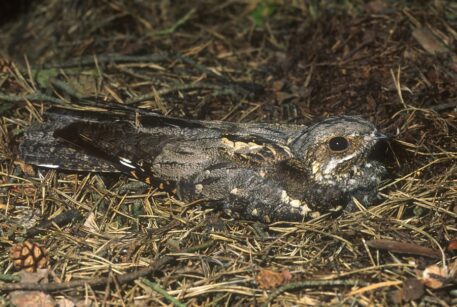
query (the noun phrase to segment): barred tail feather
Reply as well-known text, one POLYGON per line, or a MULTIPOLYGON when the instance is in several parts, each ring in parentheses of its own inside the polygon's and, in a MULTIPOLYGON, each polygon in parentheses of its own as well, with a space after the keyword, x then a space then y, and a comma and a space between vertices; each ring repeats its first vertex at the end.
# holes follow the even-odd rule
POLYGON ((19 146, 19 153, 22 160, 26 163, 48 168, 57 168, 66 170, 79 171, 110 172, 119 172, 114 166, 107 162, 95 157, 90 156, 83 152, 78 151, 72 148, 65 142, 54 137, 54 131, 66 125, 66 121, 52 121, 52 122, 41 124, 34 124, 27 129, 19 146))

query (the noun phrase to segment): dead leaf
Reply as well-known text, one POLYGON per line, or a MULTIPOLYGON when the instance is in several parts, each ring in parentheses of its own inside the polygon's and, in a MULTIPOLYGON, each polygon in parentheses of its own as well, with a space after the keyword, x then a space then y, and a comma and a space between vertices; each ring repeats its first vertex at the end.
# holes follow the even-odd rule
POLYGON ((34 307, 38 306, 43 307, 53 307, 57 305, 53 297, 43 292, 37 291, 12 291, 9 295, 11 302, 14 306, 21 307, 34 307))
POLYGON ((259 274, 256 277, 256 281, 259 285, 259 288, 264 289, 271 289, 276 288, 281 285, 291 280, 292 279, 292 275, 287 269, 280 272, 278 272, 270 270, 261 270, 259 274))
POLYGON ((400 290, 394 290, 389 293, 389 300, 394 304, 400 305, 402 302, 402 291, 400 290))
POLYGON ((457 249, 457 238, 454 238, 450 240, 447 246, 447 250, 450 251, 456 251, 457 249))
POLYGON ((449 271, 447 267, 440 266, 435 264, 428 267, 422 272, 422 279, 425 285, 426 286, 433 289, 437 289, 443 287, 448 282, 449 278, 449 271))
POLYGON ((92 212, 91 212, 86 219, 83 225, 86 227, 89 232, 95 233, 99 233, 100 231, 100 229, 96 221, 96 215, 92 212))
POLYGON ((386 10, 387 8, 387 4, 385 1, 381 0, 375 0, 371 1, 365 5, 365 9, 368 13, 375 14, 379 14, 386 10))
POLYGON ((437 258, 441 256, 441 253, 437 250, 425 247, 423 247, 413 243, 408 243, 399 241, 383 239, 376 239, 374 240, 367 241, 367 244, 369 247, 381 250, 384 250, 396 253, 416 255, 433 258, 437 258))
MULTIPOLYGON (((91 299, 87 298, 86 299, 77 301, 75 305, 76 307, 80 307, 95 306, 94 300, 93 302, 91 299)), ((140 304, 139 304, 140 306, 142 305, 140 304)))
POLYGON ((403 282, 403 286, 401 291, 402 293, 402 300, 406 302, 407 302, 419 299, 423 296, 425 292, 424 288, 424 284, 419 280, 415 278, 410 278, 412 279, 408 279, 403 282))
POLYGON ((13 205, 9 204, 0 203, 0 209, 1 211, 14 210, 15 207, 13 205))
MULTIPOLYGON (((88 298, 85 298, 87 299, 77 301, 75 305, 76 307, 80 307, 95 306, 95 302, 88 298)), ((141 304, 137 304, 140 306, 141 306, 141 304)))
POLYGON ((426 51, 431 54, 444 53, 450 52, 449 51, 449 49, 433 34, 429 28, 424 27, 422 28, 418 28, 413 31, 412 35, 421 46, 426 51))
POLYGON ((42 283, 44 284, 48 283, 49 270, 47 269, 37 269, 37 271, 36 272, 32 272, 20 271, 17 275, 21 277, 21 282, 26 283, 42 283))
MULTIPOLYGON (((30 307, 41 306, 45 307, 56 306, 56 303, 52 296, 40 291, 14 291, 9 294, 10 301, 14 306, 23 307, 30 307)), ((47 269, 39 269, 38 271, 33 273, 22 271, 17 274, 21 277, 21 283, 31 283, 44 284, 48 283, 48 277, 49 273, 47 269)))
POLYGON ((76 305, 73 301, 64 297, 61 297, 56 299, 58 307, 75 307, 76 305))
POLYGON ((457 260, 456 260, 452 262, 448 265, 449 271, 450 278, 451 278, 453 282, 456 282, 457 280, 457 260))
POLYGON ((428 266, 422 273, 422 280, 425 286, 430 288, 435 289, 441 288, 449 284, 457 284, 457 260, 455 260, 447 266, 438 265, 436 264, 428 266))
POLYGON ((36 175, 36 173, 32 165, 26 163, 22 161, 17 160, 13 162, 15 163, 14 164, 19 166, 22 172, 27 175, 32 177, 36 175))
POLYGON ((272 90, 275 92, 279 92, 283 89, 284 89, 286 83, 282 80, 277 80, 273 82, 272 86, 272 90))

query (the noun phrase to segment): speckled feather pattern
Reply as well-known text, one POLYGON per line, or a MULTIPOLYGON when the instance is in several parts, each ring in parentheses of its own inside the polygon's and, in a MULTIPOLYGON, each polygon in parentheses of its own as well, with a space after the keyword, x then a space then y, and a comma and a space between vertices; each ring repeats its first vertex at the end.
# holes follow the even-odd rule
POLYGON ((122 111, 97 113, 92 111, 76 111, 56 109, 46 112, 46 122, 32 124, 25 132, 20 145, 20 155, 25 162, 43 167, 79 171, 106 172, 122 172, 172 193, 177 197, 187 201, 203 199, 236 217, 267 222, 282 220, 299 220, 350 206, 353 197, 368 205, 376 199, 377 187, 386 171, 382 163, 373 159, 371 154, 378 143, 383 137, 371 123, 357 117, 345 116, 326 119, 311 126, 280 124, 240 123, 189 120, 166 117, 149 112, 122 111))

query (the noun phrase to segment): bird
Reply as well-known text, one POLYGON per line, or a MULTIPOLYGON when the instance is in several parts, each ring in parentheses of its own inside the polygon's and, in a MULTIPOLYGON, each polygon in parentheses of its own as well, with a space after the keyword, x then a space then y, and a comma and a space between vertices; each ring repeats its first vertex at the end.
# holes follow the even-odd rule
POLYGON ((203 200, 235 218, 260 221, 267 223, 278 221, 298 221, 321 216, 322 214, 350 210, 354 207, 354 199, 365 205, 370 205, 378 199, 377 188, 386 176, 387 169, 379 155, 380 145, 389 139, 370 122, 358 116, 339 116, 326 118, 311 125, 263 123, 238 123, 234 122, 195 120, 164 116, 147 110, 130 107, 113 107, 106 111, 54 108, 44 112, 45 122, 31 124, 24 132, 19 145, 20 158, 26 163, 45 168, 89 172, 120 172, 158 188, 183 201, 203 200))

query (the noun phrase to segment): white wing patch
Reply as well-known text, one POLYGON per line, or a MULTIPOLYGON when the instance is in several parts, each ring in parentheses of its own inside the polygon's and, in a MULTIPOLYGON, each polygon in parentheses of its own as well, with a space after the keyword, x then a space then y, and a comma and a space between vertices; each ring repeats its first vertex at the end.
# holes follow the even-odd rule
POLYGON ((132 169, 136 169, 136 167, 131 163, 133 162, 125 158, 121 157, 120 157, 120 158, 119 162, 123 165, 127 167, 132 169))
POLYGON ((40 164, 37 166, 42 167, 54 169, 56 169, 60 167, 59 165, 51 164, 40 164))

